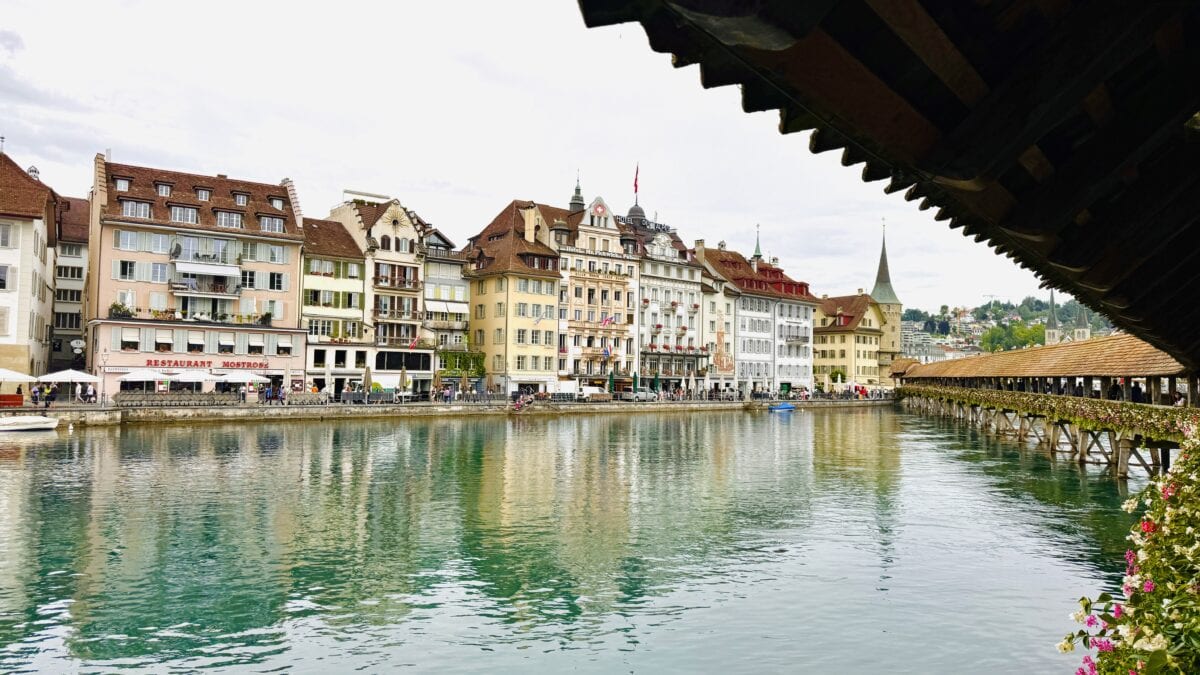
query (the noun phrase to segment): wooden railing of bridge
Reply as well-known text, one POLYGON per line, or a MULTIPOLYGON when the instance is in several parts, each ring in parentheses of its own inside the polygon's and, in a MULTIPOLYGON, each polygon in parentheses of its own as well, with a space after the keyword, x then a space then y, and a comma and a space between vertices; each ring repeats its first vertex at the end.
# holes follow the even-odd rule
POLYGON ((1020 442, 1032 441, 1054 453, 1067 453, 1081 464, 1100 464, 1114 466, 1118 477, 1127 477, 1131 461, 1153 475, 1169 468, 1171 451, 1178 447, 1189 430, 1200 426, 1200 408, 1170 407, 1072 396, 952 386, 906 385, 897 390, 897 395, 910 410, 962 420, 990 433, 1011 437, 1020 442))

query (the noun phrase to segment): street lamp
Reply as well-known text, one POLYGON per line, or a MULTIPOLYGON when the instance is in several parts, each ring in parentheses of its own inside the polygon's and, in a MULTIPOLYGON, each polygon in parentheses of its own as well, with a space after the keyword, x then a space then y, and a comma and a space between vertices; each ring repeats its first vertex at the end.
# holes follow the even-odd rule
POLYGON ((108 349, 106 347, 101 353, 101 361, 102 365, 101 378, 101 405, 107 405, 106 385, 107 381, 107 368, 106 368, 109 355, 108 349))

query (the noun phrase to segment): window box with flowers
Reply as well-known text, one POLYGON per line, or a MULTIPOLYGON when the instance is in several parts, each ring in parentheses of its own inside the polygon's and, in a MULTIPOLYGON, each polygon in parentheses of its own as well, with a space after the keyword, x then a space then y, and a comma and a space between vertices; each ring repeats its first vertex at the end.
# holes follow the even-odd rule
POLYGON ((657 331, 661 331, 664 325, 660 324, 655 324, 654 326, 654 330, 657 331))

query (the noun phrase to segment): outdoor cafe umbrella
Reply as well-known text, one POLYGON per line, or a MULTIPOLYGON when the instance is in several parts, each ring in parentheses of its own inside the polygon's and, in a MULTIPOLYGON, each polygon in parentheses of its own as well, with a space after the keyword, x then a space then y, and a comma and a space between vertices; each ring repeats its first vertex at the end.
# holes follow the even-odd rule
POLYGON ((612 370, 610 370, 608 380, 608 392, 611 393, 615 392, 615 372, 612 370))
POLYGON ((264 377, 248 372, 233 372, 220 377, 218 381, 231 384, 258 384, 270 382, 268 378, 264 377))
POLYGON ((657 369, 654 374, 652 385, 652 389, 657 393, 660 389, 659 374, 657 369))
POLYGON ((464 369, 461 375, 460 388, 464 396, 470 387, 470 383, 467 374, 464 369))
POLYGON ((363 379, 362 384, 364 392, 369 394, 371 390, 372 383, 371 370, 369 366, 364 369, 363 379))
POLYGON ((30 376, 16 371, 0 368, 0 383, 5 382, 27 383, 36 381, 36 378, 30 376))
POLYGON ((633 390, 636 392, 638 388, 639 378, 639 374, 636 372, 634 372, 633 377, 633 390))
POLYGON ((220 380, 220 378, 206 371, 196 370, 184 370, 172 376, 172 381, 180 383, 201 384, 205 382, 215 382, 220 380))
POLYGON ((443 386, 443 384, 440 372, 434 372, 431 382, 431 391, 437 392, 441 390, 443 386))
POLYGON ((37 378, 37 382, 48 383, 95 383, 99 382, 100 378, 85 372, 70 369, 44 375, 37 378))
POLYGON ((402 364, 402 368, 401 373, 400 380, 399 384, 402 391, 409 391, 408 380, 408 376, 407 371, 406 364, 402 364))

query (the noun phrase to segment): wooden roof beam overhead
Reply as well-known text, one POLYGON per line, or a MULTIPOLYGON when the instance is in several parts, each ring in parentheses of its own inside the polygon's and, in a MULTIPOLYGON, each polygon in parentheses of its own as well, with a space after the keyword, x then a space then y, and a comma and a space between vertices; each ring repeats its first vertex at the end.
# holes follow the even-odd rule
POLYGON ((948 133, 939 146, 918 163, 923 170, 952 184, 959 183, 967 188, 1015 163, 1021 154, 1078 109, 1080 101, 1152 40, 1157 30, 1179 10, 1174 4, 1161 2, 1126 2, 1119 0, 1094 0, 1074 7, 1062 35, 1046 40, 1042 49, 1030 54, 978 104, 960 125, 948 133))
POLYGON ((1171 66, 1152 95, 1142 97, 1131 105, 1123 123, 1112 125, 1098 132, 1058 167, 1056 178, 1040 187, 1036 193, 1025 197, 1018 208, 1005 219, 1002 228, 1015 234, 1045 239, 1067 228, 1078 213, 1129 178, 1129 170, 1142 162, 1172 137, 1180 135, 1189 110, 1200 108, 1200 82, 1189 83, 1188 72, 1198 72, 1182 62, 1171 66))
POLYGON ((925 10, 918 0, 866 0, 866 3, 917 56, 955 95, 959 100, 971 107, 982 99, 989 91, 987 84, 940 27, 925 10))

